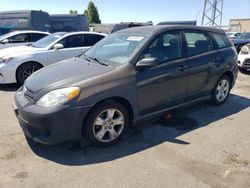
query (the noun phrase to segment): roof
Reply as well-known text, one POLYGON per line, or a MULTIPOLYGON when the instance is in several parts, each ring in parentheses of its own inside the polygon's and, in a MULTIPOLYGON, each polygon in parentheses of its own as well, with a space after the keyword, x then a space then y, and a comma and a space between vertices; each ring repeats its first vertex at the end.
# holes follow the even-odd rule
POLYGON ((155 34, 163 32, 170 30, 180 29, 187 29, 201 31, 206 31, 218 33, 224 34, 225 33, 223 30, 214 28, 206 27, 195 26, 189 25, 156 25, 154 26, 146 26, 136 27, 125 29, 118 31, 118 33, 130 33, 128 32, 136 33, 140 33, 155 34))
POLYGON ((45 34, 49 34, 49 32, 46 32, 34 30, 16 30, 11 32, 12 33, 38 33, 45 34))
MULTIPOLYGON (((79 31, 75 32, 61 32, 59 33, 64 33, 64 35, 62 36, 68 35, 83 34, 94 34, 98 35, 107 36, 107 34, 94 32, 82 31, 79 31)), ((53 33, 56 34, 58 33, 53 33)))

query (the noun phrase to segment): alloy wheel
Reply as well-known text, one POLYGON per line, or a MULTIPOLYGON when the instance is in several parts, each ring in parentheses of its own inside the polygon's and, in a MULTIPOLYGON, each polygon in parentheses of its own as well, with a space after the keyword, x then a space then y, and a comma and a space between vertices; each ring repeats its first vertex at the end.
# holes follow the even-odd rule
POLYGON ((220 102, 224 101, 227 97, 229 93, 230 85, 228 81, 229 80, 223 79, 222 79, 217 86, 216 91, 216 99, 220 102))
POLYGON ((110 142, 116 139, 122 132, 124 128, 125 120, 124 115, 117 109, 113 108, 109 108, 100 113, 96 118, 94 122, 93 128, 93 132, 96 139, 101 142, 106 143, 110 142))

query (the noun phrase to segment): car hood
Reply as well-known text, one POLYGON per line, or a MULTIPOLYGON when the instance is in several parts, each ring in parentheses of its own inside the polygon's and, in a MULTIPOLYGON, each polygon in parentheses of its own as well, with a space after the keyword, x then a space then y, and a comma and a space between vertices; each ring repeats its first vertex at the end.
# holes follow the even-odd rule
POLYGON ((21 45, 23 46, 18 46, 6 48, 4 49, 0 49, 0 58, 8 56, 14 56, 22 54, 32 53, 32 52, 44 50, 45 49, 39 48, 34 48, 36 47, 21 45))
POLYGON ((25 87, 32 93, 37 96, 41 93, 45 93, 52 90, 65 87, 74 86, 78 83, 83 81, 105 73, 110 71, 114 69, 114 67, 105 66, 94 62, 90 62, 82 58, 71 58, 60 62, 44 68, 38 71, 28 78, 25 82, 25 87))
POLYGON ((234 39, 232 40, 234 44, 241 44, 250 42, 250 39, 234 39))

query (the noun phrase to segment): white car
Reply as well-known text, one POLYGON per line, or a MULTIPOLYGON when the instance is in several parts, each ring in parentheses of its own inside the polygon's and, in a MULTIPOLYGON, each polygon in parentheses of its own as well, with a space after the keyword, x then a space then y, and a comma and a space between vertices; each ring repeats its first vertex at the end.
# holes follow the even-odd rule
POLYGON ((0 50, 0 84, 15 83, 23 84, 26 79, 32 74, 36 71, 41 68, 66 59, 79 55, 83 53, 100 40, 106 36, 106 34, 103 34, 91 32, 71 32, 73 33, 59 32, 61 33, 56 33, 43 38, 36 42, 28 46, 18 46, 0 50))
POLYGON ((250 71, 250 43, 247 45, 243 46, 238 56, 238 66, 240 70, 246 70, 250 71))
POLYGON ((0 49, 2 49, 15 46, 22 45, 26 45, 37 41, 43 38, 44 37, 48 36, 50 33, 38 31, 28 30, 24 30, 22 31, 14 31, 0 36, 0 49))
POLYGON ((236 37, 242 33, 236 32, 226 32, 226 34, 229 39, 233 39, 238 38, 236 37))

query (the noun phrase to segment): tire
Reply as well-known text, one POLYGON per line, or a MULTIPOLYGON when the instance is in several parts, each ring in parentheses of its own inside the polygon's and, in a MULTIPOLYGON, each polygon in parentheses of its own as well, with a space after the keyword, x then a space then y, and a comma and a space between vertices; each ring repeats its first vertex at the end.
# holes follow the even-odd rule
POLYGON ((83 129, 83 135, 86 140, 92 145, 99 146, 108 146, 113 144, 119 141, 126 132, 129 126, 129 115, 128 111, 122 104, 112 101, 106 101, 95 107, 94 108, 89 114, 89 116, 84 124, 83 129), (116 120, 118 124, 115 123, 115 119, 116 120), (109 118, 108 116, 109 113, 109 118))
POLYGON ((38 70, 42 68, 43 67, 39 64, 35 63, 30 62, 32 63, 26 63, 20 66, 17 71, 16 75, 17 83, 21 85, 23 85, 25 80, 31 75, 38 70))
POLYGON ((230 78, 228 76, 224 75, 217 81, 217 82, 213 90, 212 94, 212 98, 211 103, 215 105, 220 105, 224 103, 227 99, 230 93, 232 82, 230 78))

